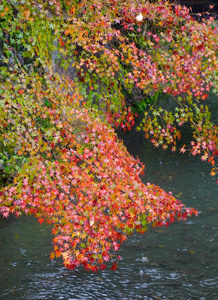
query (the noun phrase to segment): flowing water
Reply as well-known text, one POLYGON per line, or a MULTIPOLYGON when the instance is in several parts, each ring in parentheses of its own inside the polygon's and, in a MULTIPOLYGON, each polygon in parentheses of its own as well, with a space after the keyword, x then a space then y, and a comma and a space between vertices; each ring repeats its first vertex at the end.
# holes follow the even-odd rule
POLYGON ((138 134, 130 133, 125 138, 125 143, 130 153, 140 158, 146 166, 145 176, 141 179, 145 182, 153 182, 167 191, 172 191, 173 195, 180 199, 188 206, 195 207, 200 213, 198 217, 191 218, 184 222, 176 222, 167 228, 151 229, 144 235, 134 235, 120 248, 119 255, 123 256, 116 273, 108 269, 101 272, 89 273, 82 269, 71 271, 63 268, 61 260, 50 261, 49 254, 52 249, 50 227, 45 225, 39 225, 35 219, 24 216, 18 219, 11 217, 6 220, 0 218, 0 299, 10 300, 27 299, 84 299, 133 300, 137 299, 156 300, 168 299, 183 300, 218 300, 218 187, 215 181, 209 174, 211 168, 207 163, 203 163, 198 159, 187 154, 182 155, 178 153, 165 152, 155 149, 138 134))

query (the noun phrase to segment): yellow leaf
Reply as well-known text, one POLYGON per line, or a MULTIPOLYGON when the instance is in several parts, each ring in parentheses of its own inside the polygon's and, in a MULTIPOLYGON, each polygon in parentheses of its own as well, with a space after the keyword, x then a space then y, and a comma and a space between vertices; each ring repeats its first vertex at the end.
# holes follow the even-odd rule
POLYGON ((55 256, 54 252, 53 251, 50 255, 50 259, 53 260, 55 256))
POLYGON ((30 14, 30 10, 27 9, 23 11, 23 15, 27 21, 28 19, 29 21, 30 14))
POLYGON ((69 256, 67 252, 63 252, 62 255, 63 259, 66 260, 67 260, 69 256))
POLYGON ((213 169, 210 174, 211 176, 215 176, 216 174, 216 173, 213 169))

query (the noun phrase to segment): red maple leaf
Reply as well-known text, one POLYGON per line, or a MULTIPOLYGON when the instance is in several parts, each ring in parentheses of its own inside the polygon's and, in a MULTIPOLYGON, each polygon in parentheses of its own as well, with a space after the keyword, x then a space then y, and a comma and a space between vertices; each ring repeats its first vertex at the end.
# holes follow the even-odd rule
POLYGON ((112 263, 114 264, 111 266, 111 270, 116 271, 117 267, 117 265, 116 261, 112 263))

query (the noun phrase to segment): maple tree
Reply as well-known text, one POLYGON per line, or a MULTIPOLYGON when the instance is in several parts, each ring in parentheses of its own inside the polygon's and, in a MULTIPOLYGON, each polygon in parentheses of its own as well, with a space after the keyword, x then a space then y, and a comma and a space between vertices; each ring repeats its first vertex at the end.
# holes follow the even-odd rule
POLYGON ((0 193, 0 213, 6 218, 11 212, 19 216, 23 213, 34 215, 40 223, 45 222, 53 225, 54 247, 51 258, 62 256, 65 267, 73 268, 83 265, 86 269, 94 271, 105 268, 108 261, 112 261, 112 269, 116 270, 117 262, 112 254, 119 249, 121 243, 135 231, 144 234, 150 222, 154 226, 167 226, 176 219, 183 220, 197 212, 193 209, 187 208, 170 194, 151 184, 144 185, 139 178, 143 170, 143 165, 131 156, 118 138, 113 127, 120 126, 125 130, 133 126, 135 117, 134 106, 145 111, 145 115, 137 130, 143 129, 146 137, 157 147, 176 149, 177 141, 180 137, 180 127, 187 122, 193 129, 193 140, 189 147, 184 145, 179 152, 191 151, 192 155, 201 154, 201 159, 209 161, 213 166, 211 174, 215 175, 217 171, 214 157, 217 153, 217 127, 210 119, 209 109, 204 103, 210 91, 218 93, 217 28, 212 18, 198 22, 192 18, 187 8, 161 1, 153 3, 146 1, 111 0, 101 1, 28 1, 1 1, 0 8, 1 27, 0 32, 1 46, 0 69, 2 77, 0 103, 0 158, 6 174, 10 174, 11 179, 2 181, 0 193), (165 109, 159 105, 158 98, 160 94, 168 94, 175 102, 175 108, 165 109), (128 105, 127 97, 131 99, 132 107, 128 105))

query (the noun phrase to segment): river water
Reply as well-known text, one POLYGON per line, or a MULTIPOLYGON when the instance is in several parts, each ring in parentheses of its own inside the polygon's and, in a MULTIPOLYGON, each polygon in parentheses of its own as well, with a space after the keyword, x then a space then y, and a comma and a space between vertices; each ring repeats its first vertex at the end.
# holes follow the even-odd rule
MULTIPOLYGON (((154 149, 150 143, 145 141, 141 135, 131 132, 124 136, 124 142, 131 154, 140 158, 146 166, 145 176, 141 179, 145 182, 152 182, 169 191, 187 205, 196 208, 200 213, 198 217, 191 218, 184 222, 176 222, 167 228, 151 229, 144 235, 133 235, 121 248, 119 252, 123 259, 118 264, 118 269, 115 273, 109 269, 96 273, 89 273, 82 269, 71 271, 63 268, 61 260, 50 261, 49 254, 52 249, 50 227, 46 225, 39 225, 34 218, 24 216, 18 219, 13 216, 7 219, 0 219, 0 299, 10 300, 27 299, 84 299, 133 300, 137 299, 156 300, 168 299, 185 300, 218 300, 218 187, 215 181, 210 175, 210 167, 207 163, 203 163, 197 158, 184 154, 165 152, 159 149, 154 149)), ((188 132, 185 139, 189 138, 188 132)))

